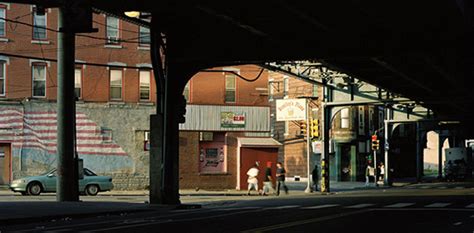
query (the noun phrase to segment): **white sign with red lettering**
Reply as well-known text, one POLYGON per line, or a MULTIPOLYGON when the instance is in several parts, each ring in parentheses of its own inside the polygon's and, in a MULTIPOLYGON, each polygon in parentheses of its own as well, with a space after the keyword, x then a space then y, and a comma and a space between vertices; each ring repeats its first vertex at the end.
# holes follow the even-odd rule
POLYGON ((302 120, 306 120, 306 99, 280 99, 276 100, 276 120, 279 121, 287 121, 302 120))

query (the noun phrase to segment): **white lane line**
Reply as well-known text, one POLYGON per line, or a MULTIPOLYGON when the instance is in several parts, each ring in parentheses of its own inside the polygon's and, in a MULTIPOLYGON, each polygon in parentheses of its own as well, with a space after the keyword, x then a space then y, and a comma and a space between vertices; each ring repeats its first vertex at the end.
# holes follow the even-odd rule
POLYGON ((419 188, 423 189, 429 189, 431 187, 427 186, 423 186, 419 188))
POLYGON ((354 209, 358 209, 367 207, 375 205, 376 204, 363 203, 365 204, 360 204, 344 207, 347 208, 354 209))
POLYGON ((397 203, 395 204, 384 206, 386 208, 402 208, 410 206, 415 205, 415 203, 397 203))
POLYGON ((461 225, 463 223, 461 222, 457 222, 452 225, 456 226, 461 225))
POLYGON ((474 203, 471 204, 466 206, 465 208, 474 208, 474 203))
POLYGON ((302 207, 301 209, 317 209, 328 208, 332 207, 341 206, 338 204, 327 204, 323 205, 319 205, 313 206, 302 207))
POLYGON ((288 205, 287 206, 283 206, 269 207, 264 209, 267 210, 271 210, 280 209, 284 209, 297 208, 301 206, 299 205, 288 205))
POLYGON ((447 189, 449 187, 443 186, 439 187, 437 188, 439 189, 447 189))
POLYGON ((441 208, 451 205, 451 203, 433 203, 428 205, 427 205, 424 207, 431 208, 441 208))
POLYGON ((224 211, 235 211, 244 210, 259 209, 263 207, 232 207, 228 208, 216 208, 211 210, 224 211))
POLYGON ((464 187, 455 187, 455 189, 464 189, 464 187))

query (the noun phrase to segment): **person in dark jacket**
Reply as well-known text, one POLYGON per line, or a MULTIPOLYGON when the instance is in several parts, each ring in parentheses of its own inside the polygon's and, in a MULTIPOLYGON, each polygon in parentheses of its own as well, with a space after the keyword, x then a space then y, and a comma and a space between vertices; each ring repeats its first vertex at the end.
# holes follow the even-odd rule
POLYGON ((313 190, 316 191, 318 190, 318 188, 319 178, 318 180, 319 174, 318 167, 319 166, 315 165, 313 170, 312 173, 313 190))
POLYGON ((281 162, 278 162, 277 165, 276 175, 277 181, 276 194, 277 196, 280 194, 280 190, 283 186, 283 188, 286 194, 288 194, 288 188, 285 183, 285 179, 286 171, 283 167, 281 162))

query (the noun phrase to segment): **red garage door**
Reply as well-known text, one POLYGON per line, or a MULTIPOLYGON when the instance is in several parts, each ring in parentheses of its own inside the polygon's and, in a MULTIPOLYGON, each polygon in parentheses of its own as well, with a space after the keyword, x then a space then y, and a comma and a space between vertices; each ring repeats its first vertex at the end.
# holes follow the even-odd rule
POLYGON ((247 190, 248 185, 247 181, 247 177, 246 173, 257 161, 259 164, 259 168, 260 170, 258 179, 259 181, 259 189, 262 189, 263 185, 262 184, 265 174, 265 170, 267 161, 272 162, 272 172, 273 180, 275 180, 276 164, 278 156, 278 148, 254 148, 242 147, 240 151, 240 190, 247 190))

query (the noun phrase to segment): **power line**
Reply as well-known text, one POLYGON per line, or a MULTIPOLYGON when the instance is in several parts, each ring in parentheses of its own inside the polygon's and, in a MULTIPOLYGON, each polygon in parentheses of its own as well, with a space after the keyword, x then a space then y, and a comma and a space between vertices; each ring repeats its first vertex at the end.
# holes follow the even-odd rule
MULTIPOLYGON (((9 22, 16 23, 22 25, 31 27, 35 28, 44 29, 48 31, 59 33, 60 31, 53 29, 47 27, 34 25, 30 23, 27 23, 16 20, 8 19, 4 17, 0 17, 0 19, 9 22)), ((103 40, 108 41, 109 39, 108 38, 92 36, 88 35, 80 34, 74 34, 79 37, 83 37, 92 39, 103 40)), ((118 42, 129 43, 134 43, 141 44, 141 42, 140 41, 132 40, 117 39, 116 41, 118 42)), ((142 37, 138 36, 137 39, 141 39, 142 37)))
MULTIPOLYGON (((102 67, 118 68, 137 69, 152 69, 147 67, 132 66, 128 66, 114 65, 99 63, 80 62, 76 62, 76 64, 93 66, 102 67)), ((53 62, 57 62, 57 59, 47 58, 38 57, 22 55, 12 54, 8 53, 0 52, 0 55, 4 56, 11 57, 26 59, 31 59, 47 61, 53 62)))

